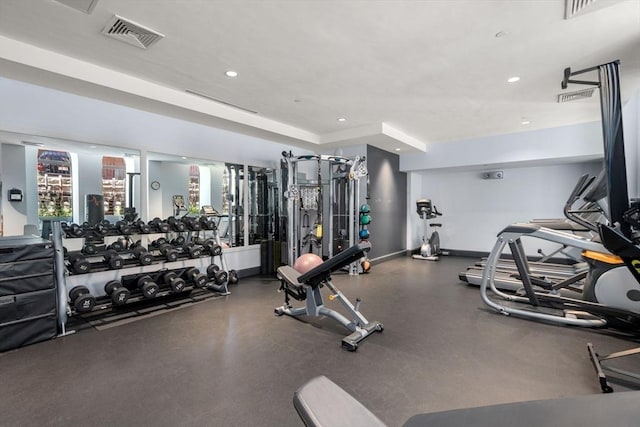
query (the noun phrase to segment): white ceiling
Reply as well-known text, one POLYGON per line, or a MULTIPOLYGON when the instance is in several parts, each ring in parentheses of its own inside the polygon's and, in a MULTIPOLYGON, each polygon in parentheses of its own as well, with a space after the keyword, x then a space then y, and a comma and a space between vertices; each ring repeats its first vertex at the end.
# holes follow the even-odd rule
MULTIPOLYGON (((600 119, 598 97, 558 105, 563 68, 582 69, 620 58, 623 100, 640 87, 640 0, 598 0, 592 10, 565 21, 565 0, 432 0, 426 1, 310 0, 98 0, 90 15, 50 0, 1 0, 0 5, 0 75, 96 97, 205 124, 261 136, 281 142, 294 142, 309 146, 322 143, 332 146, 366 142, 387 149, 424 150, 427 144, 561 126, 600 119), (163 33, 166 37, 145 51, 100 34, 114 13, 163 33), (257 112, 248 113, 186 93, 187 88, 257 112), (234 80, 224 74, 230 68, 240 73, 234 80), (518 75, 521 81, 510 84, 505 80, 518 75)), ((585 88, 573 85, 569 91, 585 88)))

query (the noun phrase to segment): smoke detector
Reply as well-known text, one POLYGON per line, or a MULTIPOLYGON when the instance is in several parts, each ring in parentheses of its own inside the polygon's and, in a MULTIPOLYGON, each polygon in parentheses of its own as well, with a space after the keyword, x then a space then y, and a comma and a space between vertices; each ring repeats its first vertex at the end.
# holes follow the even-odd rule
POLYGON ((146 49, 161 39, 165 37, 163 34, 130 20, 114 15, 107 23, 101 32, 107 36, 129 44, 144 49, 146 49))
POLYGON ((580 99, 588 98, 592 97, 595 90, 595 88, 589 88, 573 92, 563 93, 558 95, 558 103, 568 102, 580 99))

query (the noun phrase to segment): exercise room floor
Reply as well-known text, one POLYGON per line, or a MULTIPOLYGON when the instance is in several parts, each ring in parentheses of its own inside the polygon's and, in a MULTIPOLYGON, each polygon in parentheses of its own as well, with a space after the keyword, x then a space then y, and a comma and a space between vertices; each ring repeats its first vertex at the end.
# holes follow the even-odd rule
POLYGON ((329 319, 312 319, 314 325, 287 317, 275 317, 272 310, 284 301, 276 280, 249 277, 231 288, 232 295, 208 300, 196 305, 99 331, 94 329, 0 354, 0 424, 4 426, 88 425, 147 426, 302 426, 291 401, 294 390, 312 377, 324 374, 343 387, 390 426, 399 426, 411 416, 418 413, 507 402, 599 393, 598 381, 586 351, 586 342, 593 342, 601 354, 631 348, 635 343, 606 333, 544 324, 499 315, 484 308, 477 288, 458 282, 458 274, 474 259, 447 257, 436 263, 404 257, 373 265, 372 273, 356 277, 340 274, 333 281, 350 299, 362 298, 361 310, 368 319, 382 321, 386 330, 363 341, 355 354, 341 350, 340 341, 348 333, 329 319))

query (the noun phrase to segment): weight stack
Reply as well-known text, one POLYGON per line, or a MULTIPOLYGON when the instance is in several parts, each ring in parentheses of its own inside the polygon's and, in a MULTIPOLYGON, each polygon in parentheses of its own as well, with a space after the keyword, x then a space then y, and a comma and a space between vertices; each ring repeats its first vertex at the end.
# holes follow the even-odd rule
POLYGON ((85 202, 85 213, 86 221, 90 223, 91 226, 94 226, 104 219, 104 200, 103 195, 99 194, 87 194, 85 202))

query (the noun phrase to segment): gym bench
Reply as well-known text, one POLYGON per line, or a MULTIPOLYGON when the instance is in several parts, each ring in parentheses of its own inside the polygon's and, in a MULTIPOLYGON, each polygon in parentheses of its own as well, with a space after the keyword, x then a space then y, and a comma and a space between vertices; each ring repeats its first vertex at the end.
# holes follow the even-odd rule
MULTIPOLYGON (((584 395, 573 397, 503 404, 414 415, 404 423, 402 427, 459 427, 463 426, 496 427, 506 426, 531 427, 551 426, 558 427, 599 427, 603 426, 630 427, 638 425, 640 414, 637 403, 640 399, 640 390, 620 393, 584 395)), ((325 376, 319 376, 307 382, 294 393, 293 404, 306 427, 382 427, 386 426, 379 418, 352 396, 325 376)))
POLYGON ((279 290, 285 292, 285 301, 284 305, 275 309, 275 314, 279 316, 285 314, 293 317, 304 316, 312 316, 316 317, 325 316, 332 318, 345 327, 352 333, 342 339, 342 347, 349 351, 356 351, 358 343, 374 332, 379 332, 383 331, 383 325, 376 321, 369 322, 359 310, 360 300, 356 299, 355 305, 339 290, 333 284, 331 280, 331 273, 353 262, 359 261, 370 248, 370 244, 365 241, 349 248, 326 261, 304 274, 298 272, 290 266, 282 266, 278 268, 277 275, 281 282, 281 286, 279 290), (346 309, 353 320, 348 319, 336 311, 325 307, 320 288, 324 285, 331 291, 330 300, 338 300, 346 309), (290 298, 300 301, 307 301, 304 307, 293 308, 290 303, 290 298))

